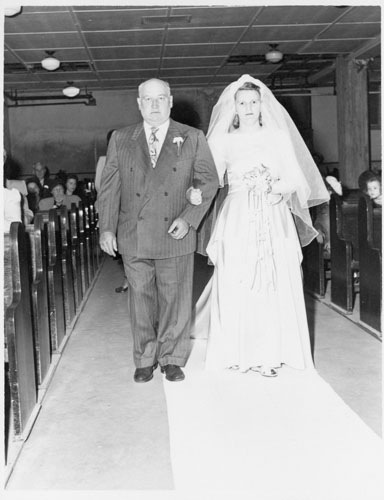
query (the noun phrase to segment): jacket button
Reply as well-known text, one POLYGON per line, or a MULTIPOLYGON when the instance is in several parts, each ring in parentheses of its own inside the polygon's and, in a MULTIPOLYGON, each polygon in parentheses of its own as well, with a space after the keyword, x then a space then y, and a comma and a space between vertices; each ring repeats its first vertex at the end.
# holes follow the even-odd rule
POLYGON ((164 220, 165 221, 167 222, 169 220, 168 217, 165 217, 164 220))
POLYGON ((136 196, 139 197, 141 196, 140 193, 136 193, 136 196))
POLYGON ((173 167, 173 171, 176 172, 177 170, 177 168, 175 167, 173 167))
POLYGON ((164 195, 167 196, 168 196, 168 192, 165 192, 164 195))

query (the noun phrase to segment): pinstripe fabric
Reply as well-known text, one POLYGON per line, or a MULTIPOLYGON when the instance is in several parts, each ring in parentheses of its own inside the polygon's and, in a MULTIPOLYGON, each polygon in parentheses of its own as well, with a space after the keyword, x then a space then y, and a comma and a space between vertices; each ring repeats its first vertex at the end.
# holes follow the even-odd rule
POLYGON ((196 245, 196 229, 209 207, 218 187, 218 179, 214 162, 205 138, 201 131, 170 120, 170 125, 156 164, 156 169, 152 169, 144 128, 142 123, 125 128, 114 132, 109 143, 106 161, 102 174, 100 191, 98 197, 100 234, 105 231, 117 232, 119 252, 150 259, 165 258, 194 252, 196 245), (194 228, 181 240, 173 240, 167 232, 173 220, 181 216, 194 228), (193 183, 203 191, 203 203, 198 206, 190 205, 186 199, 186 191, 193 183), (178 146, 172 141, 176 137, 185 138, 178 156, 178 146))
POLYGON ((118 250, 122 254, 129 285, 129 304, 134 342, 134 360, 137 367, 151 366, 157 359, 163 365, 168 364, 185 365, 189 349, 189 325, 191 313, 193 261, 193 253, 196 247, 196 231, 218 188, 218 177, 212 156, 203 133, 196 129, 170 120, 169 128, 156 162, 156 168, 152 168, 143 122, 114 132, 109 143, 105 166, 102 173, 100 191, 98 197, 100 234, 106 231, 117 232, 118 250), (192 226, 187 235, 182 240, 175 240, 167 232, 175 218, 182 218, 192 226), (192 185, 199 186, 203 193, 203 203, 197 207, 189 204, 186 199, 186 191, 192 185), (174 138, 182 138, 182 147, 177 147, 174 138), (158 328, 154 327, 158 318, 158 328))
POLYGON ((192 301, 193 270, 194 258, 193 254, 173 258, 153 260, 140 259, 123 255, 124 267, 129 283, 129 303, 131 327, 134 341, 134 358, 135 366, 140 367, 152 366, 158 359, 160 365, 173 364, 184 367, 190 351, 190 338, 189 331, 192 301))

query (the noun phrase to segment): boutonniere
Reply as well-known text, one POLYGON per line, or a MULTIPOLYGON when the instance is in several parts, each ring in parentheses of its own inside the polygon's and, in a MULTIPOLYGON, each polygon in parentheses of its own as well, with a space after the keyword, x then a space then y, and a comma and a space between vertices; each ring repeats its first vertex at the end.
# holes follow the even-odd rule
POLYGON ((177 156, 180 156, 181 149, 182 145, 184 142, 185 138, 179 136, 174 138, 173 141, 174 144, 177 144, 177 156))

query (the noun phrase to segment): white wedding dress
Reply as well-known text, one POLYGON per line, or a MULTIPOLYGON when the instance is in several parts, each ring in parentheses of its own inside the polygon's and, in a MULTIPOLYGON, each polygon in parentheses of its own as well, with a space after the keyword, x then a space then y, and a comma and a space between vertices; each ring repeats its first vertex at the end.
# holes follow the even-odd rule
POLYGON ((252 367, 261 366, 280 367, 283 363, 298 369, 313 368, 303 291, 301 268, 302 252, 293 218, 284 197, 273 195, 261 195, 249 188, 249 171, 266 166, 274 178, 279 178, 288 191, 295 190, 295 181, 290 174, 290 161, 294 161, 284 147, 284 141, 279 141, 279 136, 269 135, 267 131, 262 130, 255 134, 230 133, 225 136, 219 145, 220 153, 224 158, 228 176, 229 191, 220 211, 207 248, 207 253, 215 266, 213 275, 196 305, 195 318, 192 328, 192 337, 208 337, 206 360, 206 369, 218 369, 238 366, 240 371, 245 371, 252 367))

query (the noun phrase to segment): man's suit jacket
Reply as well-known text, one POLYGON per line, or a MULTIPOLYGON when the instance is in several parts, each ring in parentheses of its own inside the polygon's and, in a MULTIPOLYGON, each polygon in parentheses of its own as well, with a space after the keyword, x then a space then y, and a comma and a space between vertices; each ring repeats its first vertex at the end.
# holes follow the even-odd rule
POLYGON ((196 231, 218 188, 218 177, 212 156, 204 135, 201 131, 186 125, 170 120, 169 128, 155 167, 152 169, 143 123, 136 124, 114 132, 109 143, 106 161, 101 180, 101 186, 98 198, 100 233, 110 231, 117 235, 119 252, 140 258, 159 259, 185 255, 194 251, 196 247, 196 231), (187 235, 182 240, 175 240, 167 233, 171 223, 179 216, 192 226, 187 235), (186 198, 186 191, 192 185, 201 189, 203 194, 203 203, 197 206, 189 204, 186 198))

